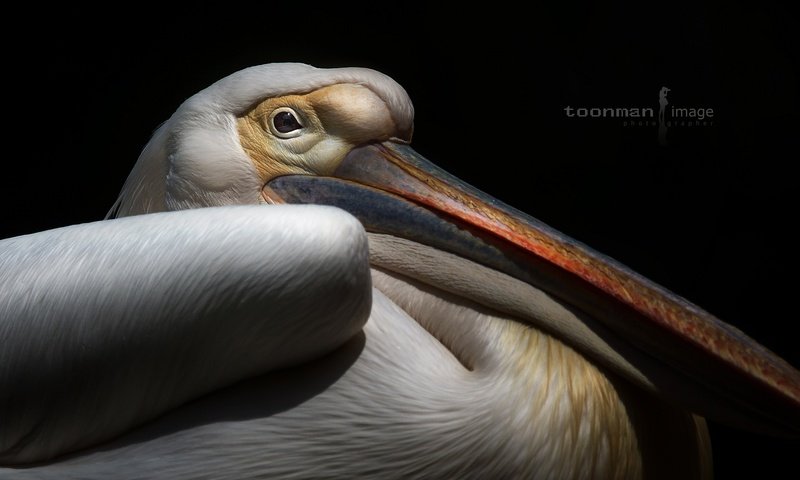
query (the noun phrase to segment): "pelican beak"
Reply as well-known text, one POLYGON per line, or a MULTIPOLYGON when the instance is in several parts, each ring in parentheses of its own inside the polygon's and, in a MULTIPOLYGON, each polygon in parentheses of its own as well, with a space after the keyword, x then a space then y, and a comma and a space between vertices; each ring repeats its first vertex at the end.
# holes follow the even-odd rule
POLYGON ((453 177, 423 158, 407 145, 387 142, 359 147, 349 153, 331 177, 290 176, 278 177, 264 187, 263 196, 270 201, 328 204, 344 208, 360 219, 367 230, 401 236, 467 257, 518 278, 587 313, 644 353, 688 374, 701 384, 723 385, 721 395, 736 399, 769 430, 798 433, 800 429, 800 372, 741 332, 680 297, 607 257, 453 177))

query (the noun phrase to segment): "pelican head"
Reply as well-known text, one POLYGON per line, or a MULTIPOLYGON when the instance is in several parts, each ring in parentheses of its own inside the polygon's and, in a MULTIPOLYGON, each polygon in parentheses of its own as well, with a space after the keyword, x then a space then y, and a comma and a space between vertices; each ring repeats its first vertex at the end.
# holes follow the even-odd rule
POLYGON ((389 77, 373 70, 362 68, 318 69, 304 64, 284 63, 252 67, 228 76, 186 100, 166 123, 160 127, 144 150, 123 189, 115 208, 116 215, 122 216, 159 211, 236 204, 251 204, 263 202, 261 190, 267 182, 281 175, 331 175, 353 147, 372 142, 410 142, 413 129, 413 106, 405 90, 389 77))
MULTIPOLYGON (((599 321, 597 326, 571 327, 556 323, 537 325, 609 371, 694 412, 755 430, 796 434, 800 431, 800 376, 795 369, 734 328, 611 259, 446 174, 411 149, 414 110, 406 91, 388 76, 362 68, 320 69, 301 64, 271 64, 245 69, 223 79, 188 99, 155 133, 129 177, 110 216, 127 216, 161 211, 237 204, 314 203, 338 206, 359 218, 368 231, 398 237, 454 254, 539 288, 558 301, 599 321)), ((374 255, 373 264, 433 283, 424 266, 410 273, 402 262, 374 255)), ((498 301, 496 309, 511 304, 498 301)))

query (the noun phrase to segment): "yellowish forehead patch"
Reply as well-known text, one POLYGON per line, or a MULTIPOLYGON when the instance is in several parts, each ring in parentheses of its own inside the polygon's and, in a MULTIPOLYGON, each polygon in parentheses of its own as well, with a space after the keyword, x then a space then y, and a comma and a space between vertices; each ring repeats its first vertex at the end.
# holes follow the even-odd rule
POLYGON ((282 96, 266 99, 237 119, 237 125, 241 146, 251 159, 262 181, 266 182, 280 175, 295 174, 316 174, 310 162, 297 161, 297 158, 289 158, 285 146, 291 142, 303 142, 311 152, 314 145, 334 140, 344 148, 331 150, 331 155, 342 157, 324 159, 326 164, 338 162, 352 147, 371 141, 384 141, 396 135, 396 128, 386 104, 373 92, 364 86, 353 84, 338 84, 322 88, 306 94, 282 96), (297 112, 304 127, 303 139, 283 139, 272 135, 269 124, 274 109, 288 106, 297 112))
POLYGON ((289 107, 306 114, 303 121, 312 126, 318 122, 305 95, 291 95, 268 99, 258 104, 244 115, 237 119, 237 127, 242 148, 252 160, 261 179, 265 182, 280 175, 293 174, 309 174, 305 170, 295 165, 278 162, 273 159, 277 152, 273 143, 276 139, 272 136, 267 123, 271 114, 276 108, 289 107))

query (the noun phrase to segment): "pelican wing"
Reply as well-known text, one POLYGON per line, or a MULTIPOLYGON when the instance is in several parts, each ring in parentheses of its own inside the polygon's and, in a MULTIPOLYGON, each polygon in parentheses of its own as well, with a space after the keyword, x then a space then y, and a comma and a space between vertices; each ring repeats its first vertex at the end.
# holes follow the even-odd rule
POLYGON ((240 206, 147 215, 73 226, 0 241, 0 464, 16 464, 40 461, 106 440, 194 398, 247 377, 278 368, 299 364, 335 349, 359 331, 367 320, 372 299, 366 235, 358 220, 338 209, 315 206, 240 206))

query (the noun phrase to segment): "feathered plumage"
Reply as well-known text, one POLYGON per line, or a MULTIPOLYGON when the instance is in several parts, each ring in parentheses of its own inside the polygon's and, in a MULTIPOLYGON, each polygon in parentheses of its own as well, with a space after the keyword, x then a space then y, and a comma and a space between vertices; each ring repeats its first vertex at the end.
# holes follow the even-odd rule
MULTIPOLYGON (((735 421, 747 413, 746 425, 780 426, 786 412, 797 413, 794 383, 776 389, 772 376, 763 382, 771 396, 755 407, 725 396, 741 390, 739 364, 714 363, 719 379, 679 372, 662 351, 651 352, 612 331, 620 322, 607 323, 574 306, 564 285, 576 285, 568 266, 559 270, 491 229, 492 216, 515 212, 469 188, 415 189, 442 183, 417 155, 406 157, 389 143, 410 141, 414 110, 405 90, 387 76, 367 69, 318 69, 297 63, 253 67, 227 77, 185 101, 145 147, 109 216, 123 218, 0 241, 0 464, 0 478, 231 478, 709 478, 712 469, 705 421, 688 410, 697 407, 735 421), (252 205, 283 202, 289 188, 300 198, 349 206, 371 230, 369 234, 352 215, 334 208, 252 205), (292 175, 319 176, 317 184, 274 180, 292 175), (283 136, 274 121, 277 110, 289 115, 283 136), (528 267, 544 286, 514 273, 528 267), (457 216, 458 208, 482 214, 457 216), (445 252, 448 242, 461 245, 445 252)), ((632 299, 626 307, 604 300, 593 306, 598 316, 611 316, 635 303, 640 277, 630 274, 624 293, 632 299)), ((800 378, 792 368, 764 352, 766 364, 783 379, 800 378)), ((686 350, 718 362, 709 346, 691 344, 686 350)), ((697 308, 682 299, 669 307, 697 308)), ((543 226, 540 235, 560 235, 543 226)), ((567 238, 563 252, 578 244, 567 238)), ((584 258, 609 262, 600 254, 584 258)), ((746 386, 762 381, 751 375, 746 386)))

